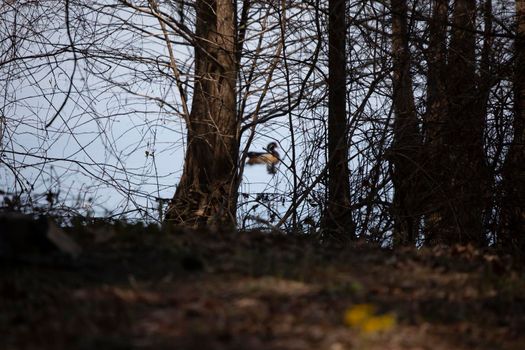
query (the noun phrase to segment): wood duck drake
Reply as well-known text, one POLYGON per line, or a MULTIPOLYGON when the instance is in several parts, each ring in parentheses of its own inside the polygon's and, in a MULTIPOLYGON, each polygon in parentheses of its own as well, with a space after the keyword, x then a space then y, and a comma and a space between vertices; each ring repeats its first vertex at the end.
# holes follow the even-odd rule
POLYGON ((275 149, 278 147, 276 142, 270 142, 266 148, 262 148, 267 152, 247 152, 247 164, 249 165, 262 164, 266 164, 267 170, 269 174, 276 174, 277 171, 276 166, 280 161, 279 153, 275 149))

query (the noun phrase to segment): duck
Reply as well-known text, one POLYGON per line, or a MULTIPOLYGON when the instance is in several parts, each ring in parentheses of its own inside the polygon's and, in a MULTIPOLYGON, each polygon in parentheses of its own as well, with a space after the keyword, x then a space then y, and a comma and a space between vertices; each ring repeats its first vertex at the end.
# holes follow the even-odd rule
POLYGON ((276 149, 278 146, 276 142, 270 142, 265 149, 264 147, 263 150, 266 152, 247 152, 247 164, 250 165, 262 164, 266 164, 267 172, 272 175, 276 174, 277 170, 276 166, 277 166, 280 161, 280 156, 276 149))

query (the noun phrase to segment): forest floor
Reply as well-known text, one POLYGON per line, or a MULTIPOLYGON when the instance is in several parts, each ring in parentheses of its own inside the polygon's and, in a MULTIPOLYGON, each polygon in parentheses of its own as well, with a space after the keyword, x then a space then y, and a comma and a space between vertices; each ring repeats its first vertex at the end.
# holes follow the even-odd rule
POLYGON ((467 246, 445 248, 388 250, 357 243, 344 247, 325 247, 308 238, 249 232, 230 234, 190 233, 174 234, 142 232, 139 226, 131 230, 115 229, 86 229, 76 238, 83 248, 82 256, 74 260, 42 257, 25 261, 0 261, 0 348, 4 350, 35 349, 167 349, 202 350, 236 349, 241 350, 312 349, 320 350, 369 349, 525 349, 525 271, 509 257, 467 246))

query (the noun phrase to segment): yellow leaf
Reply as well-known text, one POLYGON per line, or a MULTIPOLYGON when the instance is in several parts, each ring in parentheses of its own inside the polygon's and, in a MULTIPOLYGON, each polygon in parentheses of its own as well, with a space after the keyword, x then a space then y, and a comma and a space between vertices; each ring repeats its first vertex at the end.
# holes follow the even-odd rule
POLYGON ((366 333, 373 333, 382 331, 386 331, 391 329, 395 326, 396 322, 395 316, 392 314, 383 314, 385 315, 374 316, 367 319, 360 325, 361 330, 366 333))
POLYGON ((374 314, 375 310, 375 306, 371 304, 357 304, 346 310, 344 317, 344 321, 347 326, 353 327, 357 327, 359 326, 374 314))
POLYGON ((364 333, 372 333, 389 330, 395 326, 396 322, 395 315, 391 313, 383 314, 376 314, 376 307, 372 304, 357 304, 346 310, 344 316, 344 323, 348 326, 359 330, 364 333))

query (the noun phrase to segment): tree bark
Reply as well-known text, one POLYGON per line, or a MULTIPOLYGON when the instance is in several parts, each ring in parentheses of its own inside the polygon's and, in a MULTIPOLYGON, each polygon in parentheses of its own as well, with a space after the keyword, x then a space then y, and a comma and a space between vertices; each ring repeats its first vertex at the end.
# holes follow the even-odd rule
POLYGON ((476 43, 475 38, 476 0, 456 0, 453 15, 452 31, 448 65, 449 83, 447 90, 449 104, 444 141, 447 158, 444 166, 447 175, 445 179, 446 192, 448 200, 441 233, 444 243, 471 243, 482 246, 486 244, 486 239, 482 225, 483 221, 482 216, 486 197, 485 190, 487 182, 487 172, 483 144, 485 117, 481 115, 479 106, 480 102, 480 92, 477 85, 478 78, 476 74, 476 43))
POLYGON ((426 213, 424 223, 425 244, 432 244, 436 242, 444 218, 446 205, 446 198, 443 186, 446 178, 444 170, 444 157, 445 153, 443 136, 446 117, 448 113, 448 106, 445 83, 448 77, 446 73, 447 51, 446 41, 448 16, 448 0, 434 0, 431 17, 429 24, 429 44, 427 56, 428 65, 427 82, 427 106, 424 118, 424 146, 425 160, 424 167, 425 173, 423 177, 425 186, 422 190, 422 194, 426 203, 424 207, 426 213))
POLYGON ((451 28, 451 37, 446 66, 437 60, 443 60, 446 34, 443 25, 446 14, 446 1, 438 0, 435 7, 431 30, 432 46, 429 64, 429 96, 426 120, 426 149, 430 163, 427 169, 428 178, 427 189, 429 197, 428 211, 425 224, 425 241, 429 244, 443 243, 447 244, 464 243, 486 245, 486 237, 483 231, 483 211, 485 207, 487 179, 487 169, 483 146, 483 139, 485 118, 480 107, 482 93, 478 87, 479 78, 476 73, 476 45, 475 36, 476 0, 455 0, 451 28))
POLYGON ((394 191, 393 205, 394 221, 394 245, 414 245, 418 236, 420 218, 419 209, 420 197, 419 183, 420 171, 419 156, 421 149, 421 139, 415 107, 410 66, 410 58, 407 22, 407 7, 406 0, 391 0, 392 12, 392 44, 393 66, 393 102, 395 118, 394 123, 394 137, 391 152, 391 157, 394 167, 393 177, 394 191))
POLYGON ((237 73, 235 33, 235 9, 231 0, 198 0, 196 4, 197 23, 196 21, 195 74, 194 91, 187 136, 187 148, 183 173, 167 213, 166 221, 170 223, 197 226, 213 224, 222 225, 231 225, 235 223, 238 185, 236 180, 238 156, 238 137, 239 123, 236 111, 236 77, 237 73))
POLYGON ((345 0, 329 0, 329 75, 328 80, 329 100, 328 129, 328 201, 325 216, 325 227, 330 234, 339 239, 351 239, 355 237, 355 225, 352 218, 351 210, 348 157, 346 102, 346 7, 345 0))
MULTIPOLYGON (((479 81, 478 86, 480 99, 478 107, 480 116, 486 124, 487 117, 488 117, 490 94, 492 88, 496 80, 493 69, 494 55, 493 12, 492 0, 484 0, 481 10, 483 15, 483 22, 484 26, 483 37, 483 45, 481 51, 479 67, 479 81)), ((483 220, 483 227, 496 227, 493 223, 494 219, 493 210, 494 212, 494 204, 497 199, 496 193, 500 194, 496 189, 496 175, 498 162, 494 161, 490 162, 487 159, 486 174, 486 198, 484 199, 483 220)))
POLYGON ((500 244, 508 248, 514 249, 518 252, 523 255, 525 250, 525 0, 516 0, 517 32, 515 43, 514 103, 514 121, 513 125, 514 131, 513 140, 506 158, 503 171, 503 180, 504 196, 501 219, 503 228, 499 238, 500 244))

